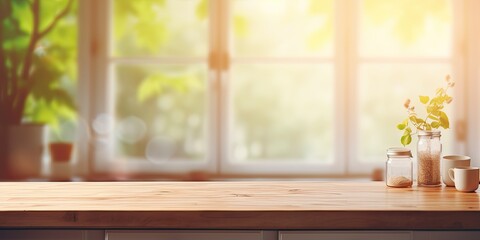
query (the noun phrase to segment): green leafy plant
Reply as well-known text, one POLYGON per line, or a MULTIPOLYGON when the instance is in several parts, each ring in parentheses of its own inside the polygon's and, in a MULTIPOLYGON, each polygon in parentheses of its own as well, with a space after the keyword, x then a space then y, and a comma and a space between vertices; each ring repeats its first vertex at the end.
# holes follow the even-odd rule
POLYGON ((0 121, 1 125, 19 124, 25 121, 49 124, 53 129, 57 128, 62 120, 74 120, 76 115, 73 94, 76 64, 75 59, 76 34, 74 28, 68 26, 69 11, 75 6, 74 0, 16 0, 14 1, 0 1, 0 121))
POLYGON ((445 104, 450 104, 454 100, 452 96, 448 95, 447 91, 455 86, 455 82, 451 80, 450 76, 448 74, 445 79, 446 83, 446 87, 442 88, 438 88, 434 97, 424 96, 419 96, 419 101, 424 105, 426 112, 425 118, 420 118, 415 111, 415 106, 411 105, 410 99, 405 100, 404 106, 407 110, 408 117, 404 121, 397 125, 397 128, 403 132, 401 139, 401 143, 405 146, 410 144, 412 140, 412 135, 417 133, 419 131, 429 131, 440 128, 447 129, 450 127, 449 119, 444 110, 445 104))

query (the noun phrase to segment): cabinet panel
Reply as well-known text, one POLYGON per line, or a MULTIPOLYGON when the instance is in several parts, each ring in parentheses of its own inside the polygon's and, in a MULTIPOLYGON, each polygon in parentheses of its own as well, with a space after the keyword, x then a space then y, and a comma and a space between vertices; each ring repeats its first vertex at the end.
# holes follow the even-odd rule
POLYGON ((412 232, 408 231, 279 231, 279 240, 383 240, 387 239, 392 240, 412 240, 412 232))
MULTIPOLYGON (((79 230, 0 230, 0 240, 66 240, 64 239, 73 240, 87 240, 86 236, 85 231, 79 230)), ((90 239, 93 240, 100 240, 98 239, 90 239)))
POLYGON ((413 235, 415 240, 467 240, 476 240, 480 239, 480 231, 415 231, 413 235))
POLYGON ((0 240, 105 240, 105 231, 101 230, 58 230, 51 229, 47 230, 0 230, 0 240))
POLYGON ((170 230, 149 231, 145 230, 113 230, 111 231, 106 231, 106 240, 276 240, 276 232, 260 231, 208 231, 170 230))

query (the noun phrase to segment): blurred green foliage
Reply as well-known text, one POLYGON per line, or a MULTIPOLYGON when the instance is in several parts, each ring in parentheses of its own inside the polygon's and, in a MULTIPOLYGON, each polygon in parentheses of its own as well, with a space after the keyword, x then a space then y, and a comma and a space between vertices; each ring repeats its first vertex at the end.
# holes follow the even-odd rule
MULTIPOLYGON (((120 44, 124 41, 134 41, 136 45, 141 46, 143 51, 146 53, 156 52, 167 40, 169 34, 166 28, 167 20, 161 10, 165 7, 166 0, 137 0, 135 1, 119 0, 114 1, 114 23, 114 37, 120 44)), ((133 52, 126 52, 126 54, 141 54, 138 49, 122 47, 123 51, 136 50, 133 52)))
MULTIPOLYGON (((73 121, 76 117, 75 96, 77 73, 77 63, 76 59, 77 53, 76 0, 71 6, 67 15, 61 18, 50 32, 40 38, 34 47, 29 77, 25 79, 20 73, 24 66, 28 47, 34 28, 33 8, 31 7, 34 0, 14 0, 12 1, 2 1, 1 7, 4 15, 1 21, 2 27, 2 37, 1 42, 2 54, 7 66, 7 73, 0 75, 6 82, 5 88, 9 96, 13 96, 18 92, 24 90, 28 92, 24 108, 20 105, 10 104, 14 107, 7 109, 11 112, 18 110, 23 112, 22 121, 31 122, 39 122, 49 124, 54 130, 59 130, 59 126, 62 121, 73 121)), ((48 28, 58 14, 67 6, 68 0, 40 0, 39 5, 39 32, 48 28)))
POLYGON ((206 22, 208 15, 208 0, 183 1, 167 0, 115 0, 113 3, 113 32, 114 38, 113 55, 121 57, 166 56, 178 57, 181 56, 205 56, 207 52, 208 42, 208 30, 206 22))
POLYGON ((307 40, 308 47, 312 50, 317 50, 325 46, 326 43, 333 37, 334 29, 333 30, 334 13, 333 8, 334 1, 328 0, 310 0, 309 7, 309 14, 314 16, 318 16, 322 17, 323 21, 319 21, 320 23, 318 29, 311 34, 307 40))
POLYGON ((169 75, 162 73, 157 73, 149 76, 144 79, 138 87, 137 92, 137 97, 139 102, 142 103, 149 99, 154 97, 159 96, 163 93, 169 90, 175 91, 181 94, 186 94, 194 89, 199 89, 201 84, 199 79, 193 74, 184 73, 180 75, 169 75))
POLYGON ((414 0, 389 1, 383 0, 365 0, 363 5, 368 18, 373 22, 377 24, 383 24, 394 21, 393 30, 394 34, 406 44, 413 43, 417 38, 423 34, 425 25, 426 25, 430 17, 440 20, 448 21, 451 7, 447 2, 435 0, 424 0, 420 1, 414 0))
POLYGON ((132 116, 138 117, 144 122, 148 129, 145 137, 133 144, 127 141, 117 141, 119 153, 129 156, 142 159, 145 155, 145 150, 150 139, 159 136, 166 138, 175 146, 175 158, 202 159, 203 150, 191 146, 200 144, 203 148, 204 139, 204 130, 206 107, 206 91, 205 87, 206 75, 206 67, 201 65, 176 65, 156 66, 122 65, 115 68, 116 76, 116 118, 120 121, 132 116))
MULTIPOLYGON (((145 62, 130 64, 125 63, 115 64, 115 111, 118 122, 133 116, 139 117, 145 124, 148 130, 145 137, 136 142, 123 141, 120 137, 116 143, 119 154, 141 159, 145 157, 145 151, 150 139, 161 136, 171 141, 175 149, 175 158, 202 159, 204 152, 204 131, 206 103, 206 91, 205 86, 207 68, 206 64, 157 64, 145 60, 145 62)), ((173 0, 113 0, 113 57, 130 58, 147 57, 173 59, 180 57, 206 57, 208 45, 208 0, 183 1, 173 0)))

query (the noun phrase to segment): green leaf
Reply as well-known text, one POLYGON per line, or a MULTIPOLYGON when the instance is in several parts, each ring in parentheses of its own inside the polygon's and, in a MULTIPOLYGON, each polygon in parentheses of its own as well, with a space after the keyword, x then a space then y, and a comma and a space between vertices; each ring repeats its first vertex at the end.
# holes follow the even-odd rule
POLYGON ((439 107, 436 105, 431 105, 427 107, 427 113, 437 117, 439 117, 440 111, 439 112, 439 107))
POLYGON ((440 125, 440 123, 436 121, 433 121, 431 124, 432 128, 437 129, 440 125))
POLYGON ((423 119, 417 117, 416 120, 417 123, 421 124, 425 122, 423 119))
POLYGON ((448 117, 445 112, 441 111, 440 112, 440 126, 445 129, 448 129, 449 127, 449 121, 448 117))
POLYGON ((397 127, 397 129, 402 130, 404 130, 406 126, 405 124, 398 124, 397 127))
POLYGON ((406 135, 403 135, 401 138, 401 142, 403 145, 404 146, 409 145, 411 142, 412 138, 410 134, 406 135))
POLYGON ((406 133, 410 134, 412 131, 413 130, 409 127, 408 126, 405 130, 404 135, 408 134, 406 133))
POLYGON ((412 123, 417 123, 417 118, 414 116, 410 116, 409 118, 412 123))
POLYGON ((421 103, 426 104, 428 103, 429 99, 429 97, 427 96, 419 96, 420 100, 421 103))
POLYGON ((441 101, 439 96, 436 97, 431 99, 430 102, 431 107, 436 107, 436 105, 440 104, 441 101))
POLYGON ((425 126, 427 131, 433 130, 432 129, 432 128, 430 124, 426 124, 425 126))

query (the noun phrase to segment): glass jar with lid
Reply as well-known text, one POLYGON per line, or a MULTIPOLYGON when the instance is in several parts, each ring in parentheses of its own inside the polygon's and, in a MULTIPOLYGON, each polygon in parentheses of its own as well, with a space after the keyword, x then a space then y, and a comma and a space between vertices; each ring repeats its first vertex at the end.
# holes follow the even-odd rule
POLYGON ((418 167, 417 180, 417 186, 433 187, 437 187, 441 186, 440 162, 442 151, 442 145, 440 140, 441 136, 441 132, 437 130, 437 131, 418 131, 417 156, 418 167))
POLYGON ((413 183, 413 160, 411 152, 409 149, 400 147, 392 147, 387 150, 386 175, 386 185, 390 187, 411 187, 413 183))

